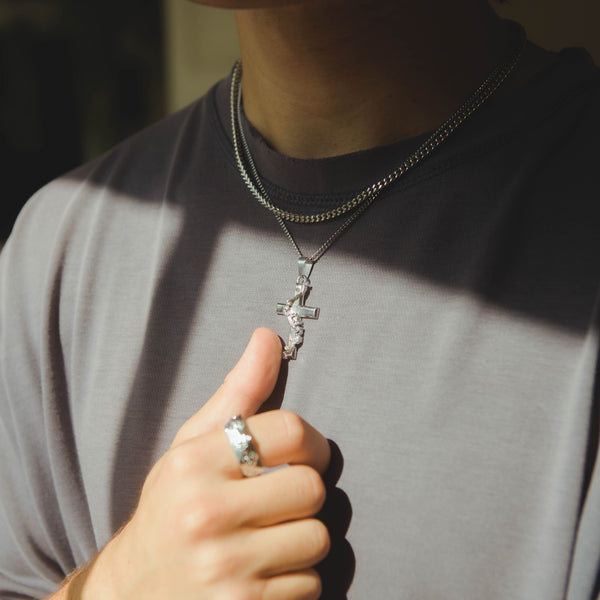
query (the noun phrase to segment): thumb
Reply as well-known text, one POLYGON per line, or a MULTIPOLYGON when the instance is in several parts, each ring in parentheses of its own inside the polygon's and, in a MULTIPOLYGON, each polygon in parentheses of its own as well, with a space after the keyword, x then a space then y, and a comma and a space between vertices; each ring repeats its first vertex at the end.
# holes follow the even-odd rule
POLYGON ((257 412, 260 407, 268 398, 274 389, 280 368, 282 348, 278 336, 272 331, 266 328, 260 328, 254 332, 242 356, 236 365, 229 373, 217 391, 206 404, 181 427, 172 445, 178 445, 191 438, 222 427, 232 416, 240 414, 247 417, 257 412))

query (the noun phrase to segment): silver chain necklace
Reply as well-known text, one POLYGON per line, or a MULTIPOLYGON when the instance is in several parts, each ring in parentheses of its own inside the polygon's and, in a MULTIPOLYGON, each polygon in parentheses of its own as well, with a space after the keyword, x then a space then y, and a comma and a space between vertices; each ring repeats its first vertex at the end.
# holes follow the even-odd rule
POLYGON ((319 308, 307 307, 305 302, 311 289, 310 276, 313 266, 325 253, 367 209, 379 195, 382 190, 388 187, 431 154, 467 119, 490 98, 515 69, 521 57, 526 38, 524 30, 520 28, 520 40, 518 46, 505 62, 497 66, 449 119, 439 127, 398 167, 392 172, 361 192, 349 201, 328 211, 316 214, 297 214, 280 209, 271 200, 261 180, 244 133, 242 119, 242 61, 237 61, 232 74, 230 100, 230 113, 233 145, 238 169, 244 182, 255 199, 273 215, 298 254, 298 273, 294 295, 284 303, 277 303, 277 314, 285 316, 290 326, 288 341, 283 350, 282 358, 296 360, 298 348, 302 345, 305 331, 303 319, 319 319, 319 308), (291 234, 285 222, 302 223, 321 223, 347 214, 351 214, 316 251, 308 257, 303 253, 291 234))

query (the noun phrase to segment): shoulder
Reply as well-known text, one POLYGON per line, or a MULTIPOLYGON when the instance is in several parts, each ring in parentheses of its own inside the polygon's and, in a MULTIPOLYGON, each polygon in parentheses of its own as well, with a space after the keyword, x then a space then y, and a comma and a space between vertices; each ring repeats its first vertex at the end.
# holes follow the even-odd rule
POLYGON ((26 204, 18 218, 5 250, 13 256, 17 249, 27 248, 27 253, 35 262, 36 248, 44 255, 61 250, 57 246, 82 245, 98 227, 131 227, 147 213, 161 210, 164 204, 176 204, 180 199, 176 189, 217 153, 222 153, 224 133, 215 108, 215 90, 222 82, 200 99, 182 110, 154 124, 122 142, 100 157, 52 181, 37 192, 26 204))
POLYGON ((180 111, 149 127, 119 144, 100 157, 51 182, 36 193, 25 205, 0 256, 0 295, 13 306, 34 303, 29 313, 47 310, 49 295, 55 287, 75 289, 83 269, 108 274, 123 257, 129 257, 131 269, 138 268, 143 261, 147 261, 152 238, 157 236, 166 243, 177 235, 182 217, 182 204, 192 201, 190 190, 198 188, 197 178, 207 181, 216 170, 213 164, 226 165, 228 160, 224 148, 224 134, 216 112, 214 95, 217 85, 202 98, 180 111))

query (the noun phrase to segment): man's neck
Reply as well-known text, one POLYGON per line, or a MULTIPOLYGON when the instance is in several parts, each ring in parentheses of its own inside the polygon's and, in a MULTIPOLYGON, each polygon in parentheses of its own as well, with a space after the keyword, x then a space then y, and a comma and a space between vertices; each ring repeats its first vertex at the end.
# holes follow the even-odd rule
POLYGON ((499 61, 503 60, 516 42, 513 32, 478 0, 418 0, 369 1, 357 0, 309 0, 286 8, 237 11, 237 18, 244 71, 243 78, 244 106, 247 117, 273 148, 286 155, 299 158, 318 158, 348 153, 387 144, 432 130, 450 116, 499 61))

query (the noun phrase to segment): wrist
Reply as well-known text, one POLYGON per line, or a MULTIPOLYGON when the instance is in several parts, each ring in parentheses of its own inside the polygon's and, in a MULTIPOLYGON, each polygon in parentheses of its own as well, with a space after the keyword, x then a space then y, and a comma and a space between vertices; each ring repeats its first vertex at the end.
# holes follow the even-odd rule
POLYGON ((127 560, 120 560, 121 544, 121 531, 107 544, 85 568, 75 574, 70 585, 69 600, 119 600, 122 596, 124 570, 127 566, 127 560))

